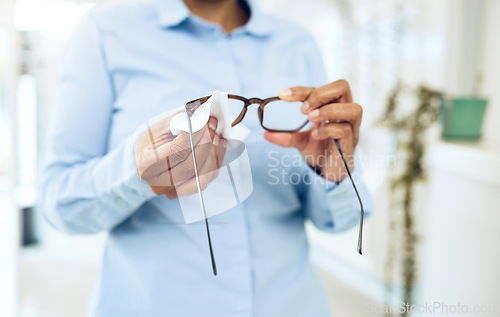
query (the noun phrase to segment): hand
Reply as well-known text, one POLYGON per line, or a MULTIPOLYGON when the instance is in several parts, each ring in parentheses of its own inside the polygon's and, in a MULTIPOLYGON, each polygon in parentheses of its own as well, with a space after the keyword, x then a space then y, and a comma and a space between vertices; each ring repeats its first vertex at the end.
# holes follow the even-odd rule
POLYGON ((334 182, 339 182, 347 176, 343 162, 333 140, 338 139, 343 153, 350 169, 354 168, 354 151, 359 139, 359 131, 362 118, 362 106, 353 102, 349 84, 344 80, 340 80, 317 88, 305 87, 294 87, 280 91, 280 99, 291 102, 304 101, 300 111, 308 116, 308 120, 315 124, 307 131, 292 133, 279 133, 266 131, 263 136, 270 142, 285 147, 296 147, 301 153, 308 164, 319 170, 324 178, 334 182))
MULTIPOLYGON (((161 194, 170 199, 193 194, 198 192, 190 143, 189 133, 182 132, 176 136, 172 135, 170 129, 171 116, 160 121, 139 135, 136 141, 135 150, 135 162, 138 175, 149 184, 155 194, 161 194)), ((227 141, 216 134, 217 120, 211 117, 206 126, 193 134, 196 156, 201 187, 205 189, 208 184, 218 176, 218 169, 224 158, 227 141)))

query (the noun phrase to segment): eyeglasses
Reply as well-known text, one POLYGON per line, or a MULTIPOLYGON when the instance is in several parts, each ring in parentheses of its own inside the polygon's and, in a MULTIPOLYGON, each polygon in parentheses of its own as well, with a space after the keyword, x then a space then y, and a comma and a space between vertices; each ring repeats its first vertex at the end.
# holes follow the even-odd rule
MULTIPOLYGON (((289 102, 281 100, 279 97, 272 97, 264 99, 256 98, 252 98, 248 99, 239 95, 228 94, 229 109, 231 116, 235 118, 231 125, 233 127, 241 122, 245 116, 250 105, 255 104, 259 105, 257 114, 261 125, 265 130, 272 132, 279 132, 292 133, 297 132, 304 128, 309 122, 300 112, 301 102, 289 102)), ((204 216, 213 274, 217 276, 217 271, 213 249, 211 241, 209 226, 199 178, 195 152, 195 148, 191 123, 190 119, 196 110, 208 100, 212 96, 207 96, 187 102, 185 108, 188 124, 196 180, 201 207, 204 216)), ((341 148, 338 138, 333 140, 339 152, 360 205, 360 219, 357 250, 359 254, 362 254, 362 244, 364 213, 364 209, 362 201, 341 148)))
MULTIPOLYGON (((289 102, 281 100, 279 97, 272 97, 264 99, 256 98, 252 98, 248 99, 239 95, 228 94, 229 110, 231 117, 235 118, 232 124, 233 127, 241 122, 245 116, 249 107, 253 104, 259 105, 257 114, 261 125, 265 130, 272 132, 287 132, 291 133, 299 131, 307 125, 308 121, 301 112, 300 109, 302 102, 289 102)), ((212 96, 207 96, 190 101, 186 105, 186 110, 190 116, 203 104, 212 96)))

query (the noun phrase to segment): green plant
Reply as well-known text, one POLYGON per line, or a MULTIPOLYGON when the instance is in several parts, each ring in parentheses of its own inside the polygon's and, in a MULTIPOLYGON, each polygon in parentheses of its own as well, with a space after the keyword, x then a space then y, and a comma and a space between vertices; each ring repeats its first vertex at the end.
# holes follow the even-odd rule
POLYGON ((417 246, 419 240, 415 229, 414 186, 425 178, 425 170, 423 164, 426 131, 439 119, 439 104, 442 97, 442 93, 425 86, 420 86, 415 89, 411 89, 398 84, 392 91, 388 97, 384 114, 378 123, 384 126, 395 135, 397 144, 396 149, 397 157, 402 159, 404 163, 391 178, 391 199, 397 207, 391 210, 390 220, 389 243, 386 265, 386 283, 389 296, 392 292, 392 277, 395 269, 400 268, 403 286, 402 302, 412 304, 414 287, 418 272, 417 263, 417 246), (396 246, 395 241, 402 241, 402 246, 396 246))

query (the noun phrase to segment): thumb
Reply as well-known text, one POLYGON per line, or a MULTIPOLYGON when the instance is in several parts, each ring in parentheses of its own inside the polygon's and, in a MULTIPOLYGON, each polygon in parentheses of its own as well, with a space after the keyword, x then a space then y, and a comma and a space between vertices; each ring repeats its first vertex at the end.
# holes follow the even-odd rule
POLYGON ((296 87, 294 87, 289 88, 280 90, 279 94, 279 98, 282 100, 290 102, 303 101, 305 101, 314 89, 313 87, 294 86, 296 87))
POLYGON ((304 149, 306 142, 306 132, 286 133, 276 132, 264 131, 264 138, 268 141, 279 146, 286 147, 295 147, 300 150, 304 149))

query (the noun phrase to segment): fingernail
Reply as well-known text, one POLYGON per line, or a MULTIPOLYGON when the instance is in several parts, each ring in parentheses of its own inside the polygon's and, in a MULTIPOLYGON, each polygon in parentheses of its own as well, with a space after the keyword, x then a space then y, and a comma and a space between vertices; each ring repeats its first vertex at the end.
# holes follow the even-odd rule
POLYGON ((215 123, 214 120, 209 120, 208 124, 209 128, 215 131, 217 127, 216 121, 215 123))
POLYGON ((307 113, 309 110, 309 103, 310 102, 306 101, 302 104, 301 109, 302 113, 307 114, 307 113))
POLYGON ((217 145, 218 147, 219 141, 220 140, 218 135, 215 135, 214 138, 213 143, 216 147, 217 145))
POLYGON ((320 110, 316 109, 312 111, 311 111, 308 116, 309 116, 309 119, 317 119, 315 118, 319 117, 319 111, 320 110))
POLYGON ((279 95, 281 97, 288 97, 292 95, 292 90, 288 88, 286 89, 284 89, 280 90, 279 95))

